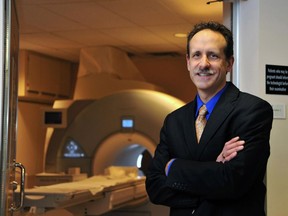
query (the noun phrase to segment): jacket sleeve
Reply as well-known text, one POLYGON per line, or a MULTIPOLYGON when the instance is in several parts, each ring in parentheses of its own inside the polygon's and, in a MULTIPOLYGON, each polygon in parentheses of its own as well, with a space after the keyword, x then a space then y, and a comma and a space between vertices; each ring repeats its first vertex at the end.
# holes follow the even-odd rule
POLYGON ((198 203, 198 198, 191 196, 191 194, 186 192, 173 189, 167 182, 167 177, 165 173, 165 168, 166 164, 171 158, 170 151, 167 144, 166 124, 167 118, 166 118, 163 126, 160 133, 160 142, 157 147, 152 162, 149 167, 146 177, 146 190, 152 203, 156 204, 160 204, 172 207, 196 207, 198 203))

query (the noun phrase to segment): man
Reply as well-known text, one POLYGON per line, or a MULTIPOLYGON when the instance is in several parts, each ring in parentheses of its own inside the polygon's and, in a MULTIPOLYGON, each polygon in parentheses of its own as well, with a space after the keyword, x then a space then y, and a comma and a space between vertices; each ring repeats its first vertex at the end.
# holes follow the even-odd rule
POLYGON ((266 190, 263 180, 270 151, 269 140, 273 117, 272 107, 265 101, 255 96, 241 92, 231 83, 226 81, 226 72, 231 72, 234 61, 233 52, 233 40, 231 32, 223 25, 213 22, 199 24, 189 33, 187 47, 187 66, 191 79, 197 88, 197 94, 196 99, 166 116, 160 135, 160 142, 156 149, 154 157, 147 173, 146 188, 151 201, 156 204, 170 206, 170 216, 183 216, 187 215, 202 216, 265 216, 264 205, 266 190), (207 122, 199 141, 197 141, 195 122, 203 105, 209 110, 204 119, 207 122))

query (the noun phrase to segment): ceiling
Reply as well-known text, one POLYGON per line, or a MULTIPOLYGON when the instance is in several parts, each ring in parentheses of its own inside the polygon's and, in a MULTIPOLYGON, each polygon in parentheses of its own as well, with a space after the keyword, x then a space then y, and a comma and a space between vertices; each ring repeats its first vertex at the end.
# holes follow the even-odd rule
POLYGON ((208 0, 16 0, 16 5, 19 22, 20 38, 20 49, 32 50, 41 53, 73 61, 78 62, 81 48, 103 46, 113 46, 136 56, 147 55, 181 54, 185 53, 186 38, 175 38, 174 33, 185 33, 189 32, 194 24, 200 21, 214 20, 222 23, 222 10, 223 4, 219 2, 211 4, 206 4, 208 0))

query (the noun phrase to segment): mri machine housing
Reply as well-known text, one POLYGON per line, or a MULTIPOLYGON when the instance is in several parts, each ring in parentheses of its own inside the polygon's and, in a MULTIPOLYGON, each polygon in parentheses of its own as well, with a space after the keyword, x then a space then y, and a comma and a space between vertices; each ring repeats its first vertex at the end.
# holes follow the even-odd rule
MULTIPOLYGON (((47 127, 45 161, 44 169, 46 173, 66 173, 72 167, 80 167, 82 173, 87 173, 88 177, 99 175, 103 175, 105 168, 112 166, 130 166, 135 167, 139 158, 139 154, 143 156, 139 170, 139 176, 145 176, 145 171, 157 144, 159 139, 159 133, 164 119, 167 114, 181 106, 183 102, 175 98, 163 93, 147 90, 126 90, 95 100, 73 100, 57 101, 54 103, 53 110, 60 115, 60 120, 45 122, 52 127, 47 127)), ((141 212, 151 212, 147 215, 159 215, 159 210, 163 216, 168 209, 157 208, 146 200, 134 210, 139 208, 141 212)))
POLYGON ((110 95, 98 100, 55 101, 54 109, 64 110, 66 117, 64 128, 48 128, 47 135, 47 148, 45 166, 45 172, 67 172, 68 168, 73 167, 80 167, 82 172, 86 173, 90 176, 103 174, 105 168, 109 166, 135 166, 139 155, 146 150, 152 155, 159 140, 159 133, 164 119, 166 115, 183 104, 180 100, 160 92, 145 90, 129 90, 110 95), (68 149, 71 144, 76 143, 78 147, 79 155, 64 156, 69 153, 68 149), (123 125, 125 122, 133 123, 132 127, 123 125))

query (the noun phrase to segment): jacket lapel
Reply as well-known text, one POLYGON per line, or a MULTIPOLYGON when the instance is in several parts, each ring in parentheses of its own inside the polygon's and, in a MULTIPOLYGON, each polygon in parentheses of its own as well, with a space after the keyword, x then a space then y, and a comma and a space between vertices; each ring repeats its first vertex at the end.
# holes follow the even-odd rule
POLYGON ((195 148, 198 144, 197 143, 196 135, 195 122, 196 102, 195 98, 191 103, 187 104, 187 108, 185 111, 185 120, 184 118, 185 123, 183 125, 184 134, 185 138, 185 142, 189 151, 189 155, 191 155, 193 159, 194 158, 196 157, 196 153, 195 148))
MULTIPOLYGON (((226 90, 220 98, 215 107, 207 123, 203 132, 202 137, 199 144, 198 156, 198 160, 200 158, 207 145, 209 142, 217 132, 219 128, 233 110, 236 105, 236 101, 238 97, 239 93, 239 89, 231 83, 228 83, 227 89, 226 90)), ((194 132, 195 130, 195 125, 194 127, 194 132)))

